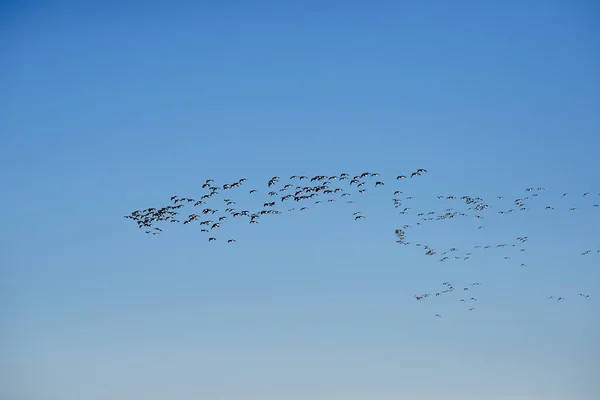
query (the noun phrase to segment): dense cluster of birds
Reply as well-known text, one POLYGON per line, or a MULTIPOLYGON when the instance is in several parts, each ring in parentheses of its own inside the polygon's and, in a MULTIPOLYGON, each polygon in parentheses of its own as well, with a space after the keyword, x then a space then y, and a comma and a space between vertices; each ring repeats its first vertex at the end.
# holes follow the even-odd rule
MULTIPOLYGON (((332 203, 344 198, 347 203, 354 203, 353 199, 345 199, 355 193, 364 194, 368 190, 366 186, 370 178, 378 177, 378 173, 364 172, 351 177, 348 173, 342 173, 338 175, 318 175, 310 178, 303 175, 297 175, 291 176, 288 183, 282 184, 280 176, 275 176, 267 181, 268 196, 279 198, 275 200, 264 201, 262 210, 252 211, 248 209, 238 209, 233 206, 237 203, 229 198, 223 198, 223 210, 209 207, 207 203, 222 193, 242 186, 248 179, 242 178, 235 182, 216 185, 212 179, 208 179, 200 186, 205 192, 197 199, 187 197, 171 196, 172 204, 157 208, 152 207, 142 210, 137 210, 124 217, 134 220, 140 228, 145 228, 145 234, 157 235, 163 232, 161 228, 153 227, 158 223, 163 222, 188 224, 197 223, 203 226, 202 232, 208 233, 221 226, 221 223, 229 217, 242 217, 252 224, 258 224, 261 216, 272 214, 279 214, 283 212, 276 209, 277 203, 282 204, 293 201, 300 205, 298 211, 305 211, 310 208, 304 205, 313 200, 315 205, 324 202, 332 203), (199 210, 181 219, 181 209, 187 204, 191 204, 199 210), (333 181, 338 181, 338 186, 334 186, 333 181), (343 188, 345 181, 347 185, 343 188)), ((420 169, 408 175, 413 178, 428 172, 424 169, 420 169)), ((360 220, 366 217, 360 212, 354 212, 354 220, 360 220)), ((377 180, 371 184, 375 187, 384 186, 384 182, 377 180)), ((257 189, 249 189, 249 194, 257 194, 257 189)), ((216 241, 217 237, 209 236, 208 241, 216 241)), ((396 179, 405 179, 407 175, 399 175, 396 179)), ((287 208, 288 212, 295 211, 296 207, 287 208)), ((401 199, 395 199, 397 206, 401 204, 401 199)), ((406 214, 409 208, 405 208, 401 213, 406 214)), ((403 193, 396 190, 395 195, 403 193)))
MULTIPOLYGON (((242 178, 233 182, 216 184, 213 179, 208 179, 200 185, 200 195, 194 198, 174 195, 170 198, 171 203, 158 208, 153 207, 135 211, 124 217, 134 221, 146 234, 155 236, 163 233, 163 228, 155 225, 166 224, 199 225, 202 233, 206 234, 209 242, 217 242, 222 235, 217 234, 230 219, 244 221, 250 224, 258 224, 268 215, 278 215, 284 212, 307 212, 314 204, 339 202, 354 204, 357 196, 361 196, 371 190, 385 191, 385 184, 377 172, 364 172, 354 175, 344 174, 307 176, 294 174, 286 181, 277 175, 270 178, 263 187, 246 188, 248 195, 257 196, 260 190, 266 188, 268 198, 261 202, 263 207, 254 210, 237 206, 234 196, 247 185, 247 178, 242 178), (183 213, 184 206, 192 207, 190 213, 183 213)), ((427 174, 427 169, 420 168, 413 172, 396 176, 397 187, 390 190, 393 205, 399 215, 417 217, 412 223, 405 223, 396 228, 394 232, 397 244, 405 246, 413 245, 423 250, 427 257, 438 257, 439 262, 445 263, 454 260, 470 260, 474 252, 479 250, 516 248, 521 252, 525 251, 529 236, 517 236, 513 243, 478 244, 463 250, 453 247, 439 249, 425 243, 408 241, 408 233, 412 228, 434 221, 446 221, 464 218, 473 218, 482 222, 491 211, 501 215, 529 211, 531 206, 539 204, 545 191, 543 187, 530 187, 525 189, 524 196, 515 199, 512 203, 506 200, 506 196, 496 196, 499 206, 490 204, 481 198, 468 195, 458 196, 454 194, 438 195, 437 200, 451 203, 452 208, 444 204, 440 209, 421 212, 413 211, 413 196, 404 194, 401 181, 415 179, 427 174)), ((442 290, 415 296, 420 302, 430 296, 436 297, 453 292, 456 288, 448 282, 444 282, 442 290)), ((580 208, 564 205, 542 203, 544 212, 551 212, 561 207, 570 212, 577 212, 580 208)), ((351 216, 356 222, 367 218, 362 211, 354 211, 351 216)), ((600 253, 600 249, 586 249, 580 254, 586 256, 592 253, 600 253)), ((459 300, 471 305, 477 298, 471 297, 459 300)), ((600 207, 600 196, 598 203, 591 201, 587 205, 596 208, 600 207)), ((578 195, 590 199, 594 197, 589 191, 578 195)), ((226 236, 224 240, 231 244, 236 243, 236 239, 226 236)), ((563 297, 549 296, 550 300, 563 301, 563 297)), ((505 255, 504 260, 512 260, 511 255, 505 255)), ((527 267, 526 262, 519 262, 520 267, 527 267)), ((486 225, 478 225, 477 230, 484 229, 486 225)), ((588 294, 578 294, 583 298, 589 298, 588 294)), ((562 193, 561 198, 574 195, 562 193)), ((468 311, 473 311, 475 307, 469 307, 468 311)), ((470 289, 464 286, 463 291, 470 289)), ((471 286, 479 286, 478 282, 471 286)))

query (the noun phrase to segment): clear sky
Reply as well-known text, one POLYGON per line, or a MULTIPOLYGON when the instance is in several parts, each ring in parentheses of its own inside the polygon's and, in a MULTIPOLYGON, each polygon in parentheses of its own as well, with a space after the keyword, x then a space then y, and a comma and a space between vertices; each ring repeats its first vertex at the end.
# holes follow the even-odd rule
MULTIPOLYGON (((593 399, 600 391, 600 252, 600 160, 600 8, 596 1, 330 1, 114 2, 3 1, 0 7, 0 170, 3 215, 0 233, 0 398, 9 400, 200 399, 288 400, 423 399, 593 399), (199 225, 163 224, 163 234, 149 235, 123 216, 139 209, 169 205, 171 195, 199 198, 208 177, 221 185, 244 177, 248 181, 213 201, 222 211, 227 195, 240 207, 256 211, 273 198, 282 214, 264 216, 256 226, 236 217, 224 221, 217 240, 209 243, 199 225), (305 213, 268 195, 267 181, 276 174, 284 185, 291 175, 354 175, 365 171, 381 173, 366 182, 367 193, 317 205, 307 200, 305 213), (481 197, 489 207, 478 221, 462 200, 436 199, 437 195, 481 197), (420 222, 417 212, 443 212, 448 207, 470 214, 450 220, 420 222), (395 243, 394 229, 409 223, 406 246, 395 243), (391 200, 396 189, 409 212, 401 216, 391 200), (440 262, 441 253, 454 246, 462 258, 440 262), (405 181, 394 178, 420 168, 429 172, 405 181), (512 202, 534 193, 523 212, 512 202), (438 254, 429 258, 417 243, 433 246, 438 254), (446 280, 456 291, 435 297, 446 280), (414 295, 433 293, 419 302, 414 295), (367 218, 354 220, 356 210, 367 218), (527 235, 524 245, 514 238, 527 235)), ((181 215, 198 211, 189 205, 181 215)))

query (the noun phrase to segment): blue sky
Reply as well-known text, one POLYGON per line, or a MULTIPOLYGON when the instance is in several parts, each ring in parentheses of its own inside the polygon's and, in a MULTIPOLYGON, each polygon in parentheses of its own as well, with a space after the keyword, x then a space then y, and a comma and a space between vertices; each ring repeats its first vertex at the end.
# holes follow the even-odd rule
POLYGON ((354 1, 141 3, 105 2, 101 7, 75 2, 4 2, 0 7, 0 172, 4 215, 0 237, 2 323, 0 333, 0 398, 15 399, 311 399, 590 399, 598 392, 600 279, 599 204, 600 34, 597 25, 600 9, 593 1, 550 1, 364 2, 354 1), (303 215, 278 205, 282 215, 265 216, 257 226, 229 219, 217 241, 209 243, 198 226, 167 225, 161 235, 150 237, 123 216, 135 210, 168 205, 172 195, 199 198, 206 178, 223 185, 245 177, 249 181, 230 195, 240 208, 258 209, 269 200, 267 181, 276 174, 286 184, 290 175, 352 175, 376 171, 387 185, 375 188, 371 179, 364 195, 352 194, 355 203, 311 204, 303 215), (417 212, 465 207, 460 200, 437 200, 437 195, 482 197, 490 207, 481 221, 471 217, 417 224, 417 212), (413 245, 420 241, 443 251, 454 246, 472 258, 442 262, 413 245), (530 187, 547 189, 527 202, 529 210, 500 215, 530 187), (478 281, 475 310, 470 313, 460 301, 462 288, 478 281), (448 280, 458 291, 416 302, 414 295, 439 291, 448 280), (392 202, 392 191, 400 189, 410 215, 399 215, 392 202), (406 246, 395 244, 394 228, 411 223, 406 246), (516 236, 527 236, 526 250, 495 248, 498 243, 515 243, 516 236), (427 174, 401 182, 393 178, 425 167, 427 174), (366 219, 354 221, 354 211, 362 211, 366 219))

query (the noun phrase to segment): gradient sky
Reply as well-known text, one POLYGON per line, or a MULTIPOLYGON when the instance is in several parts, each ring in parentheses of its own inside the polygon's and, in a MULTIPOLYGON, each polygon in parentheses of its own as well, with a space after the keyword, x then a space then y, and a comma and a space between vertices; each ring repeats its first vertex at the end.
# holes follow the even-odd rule
POLYGON ((2 225, 0 232, 0 398, 9 400, 220 399, 268 400, 441 399, 593 399, 600 391, 600 252, 599 233, 600 171, 600 8, 595 1, 346 1, 106 2, 97 7, 83 1, 3 1, 0 6, 0 162, 2 225), (171 195, 199 197, 201 184, 210 177, 220 184, 247 177, 247 185, 236 198, 241 207, 252 201, 245 189, 258 188, 256 204, 268 199, 266 181, 273 176, 356 173, 379 172, 387 186, 366 193, 354 204, 327 204, 300 215, 289 213, 268 217, 257 226, 233 222, 225 227, 238 243, 208 242, 197 226, 168 226, 162 235, 149 237, 123 216, 137 209, 167 205, 171 195), (396 245, 393 230, 406 221, 393 206, 390 192, 402 186, 393 178, 425 167, 429 173, 401 184, 416 210, 440 208, 436 195, 479 196, 490 202, 489 219, 432 223, 408 238, 446 248, 511 242, 518 236, 529 236, 528 250, 507 262, 499 252, 474 253, 472 260, 441 263, 414 246, 396 245), (458 288, 478 281, 476 310, 468 313, 459 302, 462 292, 416 302, 414 295, 438 290, 447 279, 458 288), (499 194, 510 204, 530 186, 546 188, 529 211, 500 216, 499 194), (368 218, 354 222, 353 211, 362 211, 368 218))

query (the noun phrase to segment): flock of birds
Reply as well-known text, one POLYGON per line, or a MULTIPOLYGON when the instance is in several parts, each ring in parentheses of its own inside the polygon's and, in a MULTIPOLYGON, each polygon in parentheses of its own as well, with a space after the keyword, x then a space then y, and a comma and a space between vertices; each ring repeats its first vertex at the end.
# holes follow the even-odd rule
MULTIPOLYGON (((160 235, 164 229, 155 225, 166 224, 199 225, 202 233, 206 234, 209 242, 220 240, 218 234, 230 219, 258 225, 268 215, 278 215, 284 212, 304 212, 321 203, 343 202, 353 204, 356 198, 372 190, 385 191, 385 184, 377 172, 364 172, 354 175, 343 173, 336 175, 318 175, 311 177, 303 175, 293 175, 286 182, 276 175, 266 182, 267 199, 261 201, 262 207, 254 210, 238 206, 232 196, 247 186, 247 178, 242 178, 234 182, 219 184, 208 178, 201 186, 202 193, 198 198, 171 196, 171 204, 156 208, 152 207, 134 211, 124 218, 132 220, 149 235, 160 235), (190 213, 182 212, 185 205, 192 209, 190 213)), ((453 247, 441 250, 425 243, 408 241, 409 232, 414 227, 434 221, 446 221, 464 218, 474 218, 480 222, 493 210, 501 216, 530 210, 532 202, 539 203, 545 189, 541 187, 530 187, 525 189, 525 195, 510 202, 503 196, 496 196, 502 207, 498 209, 479 197, 447 195, 438 195, 436 200, 453 202, 453 206, 425 212, 413 212, 414 197, 406 195, 402 190, 401 180, 417 179, 427 173, 426 169, 420 168, 415 171, 404 175, 397 175, 394 181, 400 186, 389 191, 394 207, 402 217, 417 216, 416 221, 398 226, 394 232, 397 244, 405 246, 413 245, 421 249, 427 257, 436 257, 443 263, 453 260, 469 260, 475 251, 495 248, 500 249, 515 248, 522 252, 526 251, 528 236, 517 236, 513 243, 481 244, 463 251, 453 247), (462 203, 463 209, 456 207, 462 203)), ((418 301, 451 293, 456 289, 448 282, 443 282, 443 290, 414 296, 418 301)), ((469 305, 468 310, 473 312, 476 298, 467 296, 459 301, 469 305)), ((360 211, 353 211, 352 217, 356 222, 368 218, 360 211)), ((249 196, 258 196, 260 187, 246 188, 249 196)), ((555 205, 543 204, 545 212, 556 210, 555 205)), ((586 249, 580 254, 586 256, 600 250, 586 249)), ((463 292, 481 284, 477 282, 463 288, 463 292)), ((549 300, 563 301, 563 297, 548 296, 549 300)), ((577 212, 580 208, 567 206, 568 212, 577 212)), ((586 192, 578 195, 590 199, 594 196, 586 192)), ((235 243, 237 239, 225 237, 226 243, 235 243)), ((596 208, 600 207, 600 203, 590 202, 589 206, 596 208)), ((589 298, 588 294, 579 293, 580 298, 589 298)), ((477 230, 484 229, 485 225, 478 225, 477 230)), ((562 193, 561 198, 573 195, 562 193)), ((510 260, 512 256, 506 255, 503 259, 510 260)), ((520 263, 520 267, 527 267, 527 263, 520 263)))

